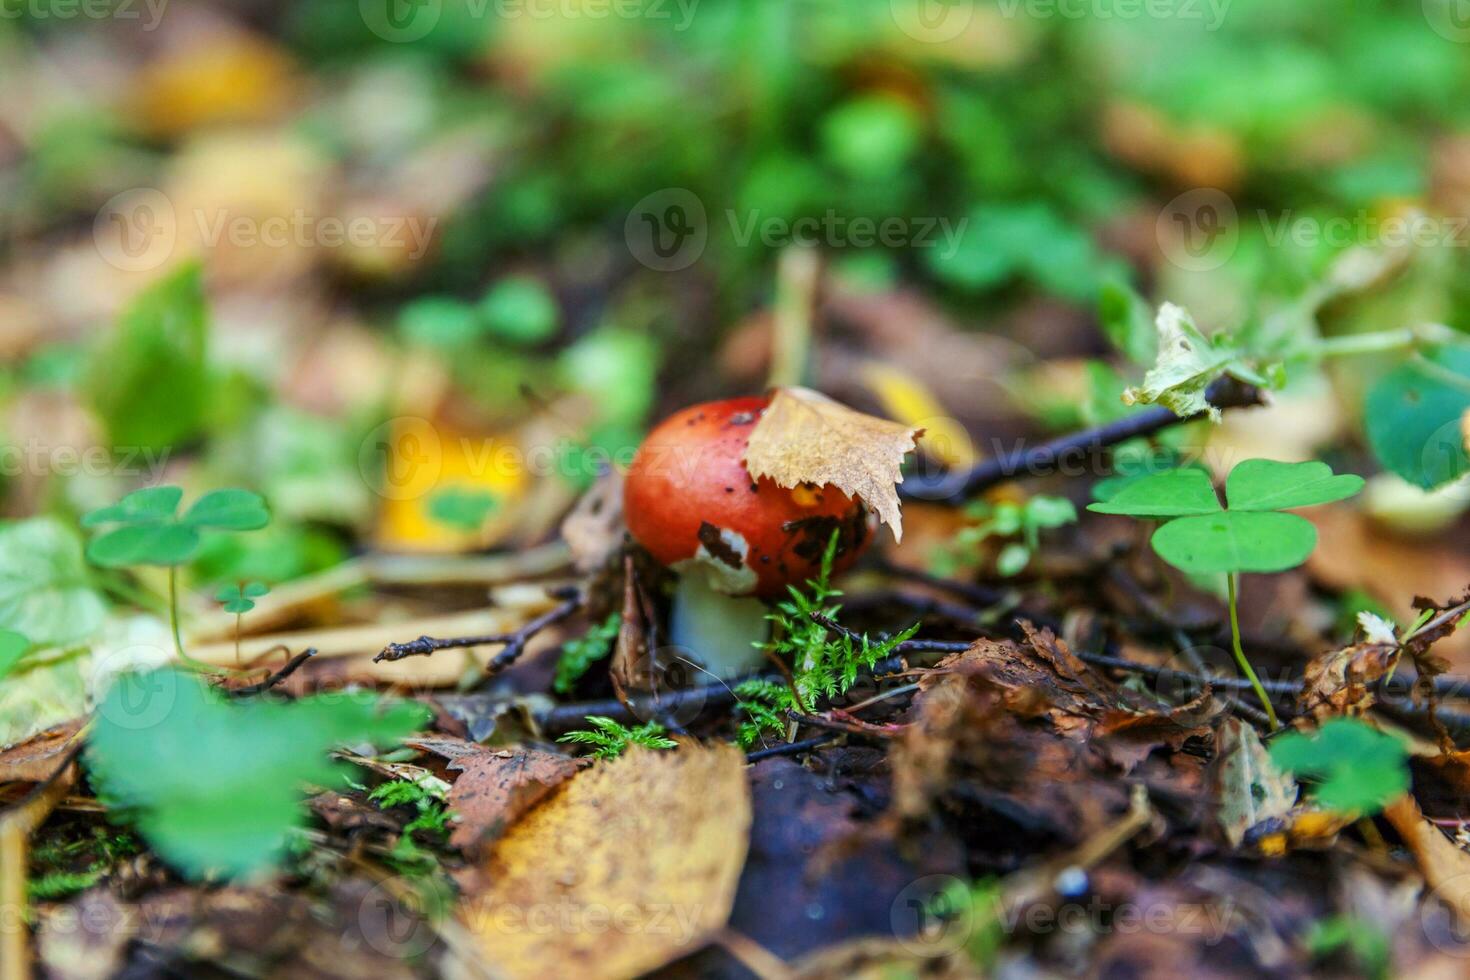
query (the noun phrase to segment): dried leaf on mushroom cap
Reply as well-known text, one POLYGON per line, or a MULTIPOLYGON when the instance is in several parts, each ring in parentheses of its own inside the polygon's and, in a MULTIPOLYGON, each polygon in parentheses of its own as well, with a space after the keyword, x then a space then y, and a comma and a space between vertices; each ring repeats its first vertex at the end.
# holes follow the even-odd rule
POLYGON ((858 412, 808 388, 798 387, 778 388, 750 437, 743 461, 753 478, 767 477, 785 489, 805 483, 834 486, 848 495, 858 497, 892 528, 896 540, 902 540, 901 510, 895 486, 902 481, 901 466, 904 456, 915 448, 915 442, 923 430, 858 412))

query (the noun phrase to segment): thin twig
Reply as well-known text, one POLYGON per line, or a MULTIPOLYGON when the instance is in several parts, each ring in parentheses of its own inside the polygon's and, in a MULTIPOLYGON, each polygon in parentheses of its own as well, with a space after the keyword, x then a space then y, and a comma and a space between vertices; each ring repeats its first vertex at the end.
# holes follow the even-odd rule
POLYGON ((784 743, 753 751, 747 754, 746 759, 747 763, 753 763, 766 758, 795 754, 811 750, 834 742, 838 736, 831 733, 821 735, 794 742, 784 743))
POLYGON ((228 691, 232 697, 243 697, 260 694, 277 686, 292 675, 317 653, 316 648, 310 648, 290 658, 280 669, 258 682, 228 691))
POLYGON ((544 630, 576 613, 584 603, 581 594, 575 587, 563 587, 548 593, 554 598, 561 600, 558 605, 511 632, 491 635, 439 638, 424 636, 410 642, 389 644, 374 658, 374 662, 396 661, 411 656, 426 656, 443 649, 471 647, 494 644, 505 644, 503 648, 486 664, 485 675, 492 675, 507 667, 520 657, 530 640, 544 630))
MULTIPOLYGON (((897 488, 902 499, 957 504, 972 498, 985 489, 1020 476, 1036 476, 1051 473, 1064 463, 1087 458, 1110 446, 1201 418, 1204 413, 1183 418, 1164 406, 1156 406, 1122 419, 1055 439, 1009 455, 989 457, 967 471, 908 475, 897 488)), ((1224 377, 1210 386, 1206 396, 1216 409, 1257 406, 1263 403, 1259 389, 1224 377)))

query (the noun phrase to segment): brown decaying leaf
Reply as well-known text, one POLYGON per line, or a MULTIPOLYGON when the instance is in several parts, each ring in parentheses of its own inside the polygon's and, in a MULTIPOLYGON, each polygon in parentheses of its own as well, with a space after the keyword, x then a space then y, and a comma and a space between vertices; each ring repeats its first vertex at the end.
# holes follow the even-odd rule
POLYGON ((460 902, 460 916, 479 941, 480 957, 494 973, 513 978, 576 977, 594 980, 641 975, 699 948, 728 921, 749 841, 751 807, 743 754, 727 743, 703 748, 688 743, 677 751, 635 750, 581 773, 505 833, 481 868, 483 874, 460 902))
POLYGON ((452 759, 447 768, 463 772, 453 783, 447 801, 460 818, 450 837, 450 843, 468 854, 473 854, 546 798, 554 789, 577 773, 589 761, 546 751, 518 746, 502 750, 484 750, 452 759))
POLYGON ((77 746, 75 737, 81 728, 84 719, 77 719, 71 722, 51 728, 31 738, 0 753, 0 783, 11 782, 42 782, 53 775, 68 752, 77 746))
POLYGON ((1365 642, 1321 654, 1307 665, 1298 702, 1302 711, 1315 717, 1320 721, 1336 715, 1360 715, 1366 712, 1375 701, 1371 686, 1390 673, 1398 663, 1400 650, 1396 644, 1365 642))
POLYGON ((1411 851, 1425 880, 1436 896, 1454 910, 1463 927, 1470 926, 1470 853, 1458 847, 1424 817, 1413 797, 1406 794, 1385 808, 1384 813, 1411 851))
POLYGON ((1268 819, 1286 817, 1297 799, 1298 788, 1292 779, 1276 767, 1253 728, 1233 717, 1223 721, 1217 734, 1217 759, 1215 769, 1219 806, 1216 817, 1227 839, 1233 847, 1240 847, 1249 829, 1268 819))
POLYGON ((904 456, 915 448, 915 441, 922 430, 857 412, 815 391, 800 387, 778 388, 749 439, 744 462, 753 478, 768 477, 780 486, 790 488, 800 484, 831 485, 869 505, 892 529, 896 540, 902 537, 900 506, 895 486, 902 480, 900 468, 904 456))

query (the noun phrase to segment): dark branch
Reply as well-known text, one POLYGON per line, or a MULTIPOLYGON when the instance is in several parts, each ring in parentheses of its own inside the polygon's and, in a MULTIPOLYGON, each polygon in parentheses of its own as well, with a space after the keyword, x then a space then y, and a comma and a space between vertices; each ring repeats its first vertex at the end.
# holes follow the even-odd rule
POLYGON ((830 733, 803 740, 781 744, 753 751, 747 754, 746 759, 747 763, 753 763, 765 758, 795 754, 811 750, 833 742, 839 736, 830 733))
MULTIPOLYGON (((901 499, 959 504, 988 488, 1019 476, 1037 476, 1049 474, 1065 463, 1093 458, 1106 448, 1135 438, 1150 435, 1175 425, 1201 418, 1203 414, 1183 418, 1164 406, 1157 406, 1110 423, 1061 437, 1009 455, 989 457, 967 471, 909 475, 897 486, 901 499)), ((1263 400, 1259 390, 1229 378, 1222 378, 1210 386, 1206 396, 1217 409, 1225 409, 1261 405, 1263 400)))
POLYGON ((552 597, 562 600, 557 606, 528 622, 516 630, 508 633, 474 636, 443 638, 424 636, 412 641, 388 645, 374 658, 374 662, 393 661, 412 656, 429 655, 439 650, 495 644, 504 644, 503 648, 492 657, 485 669, 486 676, 492 675, 507 667, 521 656, 530 640, 542 631, 574 614, 582 607, 583 599, 577 588, 568 586, 549 591, 552 597))
POLYGON ((317 654, 316 648, 310 648, 292 657, 278 670, 259 682, 233 689, 228 692, 231 697, 243 697, 261 694, 277 686, 297 671, 309 660, 317 654))

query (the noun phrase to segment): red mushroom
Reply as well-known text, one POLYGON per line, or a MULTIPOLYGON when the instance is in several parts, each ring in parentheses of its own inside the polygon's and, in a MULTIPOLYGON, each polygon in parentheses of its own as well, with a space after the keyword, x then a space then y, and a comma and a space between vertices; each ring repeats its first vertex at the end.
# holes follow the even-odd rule
POLYGON ((752 599, 729 599, 742 596, 773 597, 817 575, 824 551, 837 532, 835 571, 853 564, 872 538, 873 525, 865 505, 834 487, 803 485, 787 489, 766 478, 753 481, 743 461, 749 437, 770 399, 761 395, 695 405, 671 416, 649 433, 628 470, 624 491, 625 520, 633 538, 659 561, 680 574, 670 632, 676 644, 690 646, 711 669, 726 675, 761 659, 749 644, 765 638, 764 606, 752 599))

